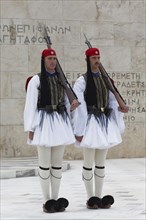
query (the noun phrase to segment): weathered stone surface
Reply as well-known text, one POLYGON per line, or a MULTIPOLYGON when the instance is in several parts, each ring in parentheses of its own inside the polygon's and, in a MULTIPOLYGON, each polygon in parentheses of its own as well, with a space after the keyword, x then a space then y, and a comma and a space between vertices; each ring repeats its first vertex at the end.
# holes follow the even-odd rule
POLYGON ((114 31, 115 43, 116 45, 129 46, 144 46, 145 44, 145 36, 144 23, 126 22, 128 23, 118 23, 114 25, 115 33, 114 31))
MULTIPOLYGON (((93 22, 85 21, 81 22, 81 32, 86 34, 88 38, 92 43, 92 46, 96 46, 97 48, 97 45, 104 46, 113 46, 114 44, 114 24, 112 22, 108 21, 101 21, 97 20, 99 21, 91 21, 93 22)), ((83 35, 81 35, 81 44, 83 44, 84 46, 85 39, 83 35)))
POLYGON ((1 98, 11 98, 11 73, 7 72, 1 72, 1 76, 0 87, 1 93, 0 91, 1 98))
POLYGON ((29 157, 33 156, 37 156, 37 154, 36 147, 31 147, 26 144, 27 137, 27 133, 24 133, 23 127, 22 125, 18 125, 14 124, 16 125, 8 125, 2 126, 1 132, 0 135, 1 142, 0 143, 0 152, 2 157, 21 157, 25 156, 29 157))
POLYGON ((28 47, 25 45, 2 45, 1 48, 1 71, 15 72, 15 71, 19 72, 24 71, 26 72, 28 69, 28 47))
POLYGON ((5 126, 6 125, 21 125, 23 122, 23 115, 22 115, 24 107, 24 99, 2 99, 0 105, 1 103, 1 124, 5 126))
POLYGON ((90 20, 91 21, 95 21, 99 15, 99 12, 96 6, 96 1, 93 1, 87 0, 85 1, 63 1, 63 19, 66 20, 70 19, 74 21, 74 20, 81 21, 86 21, 90 20))

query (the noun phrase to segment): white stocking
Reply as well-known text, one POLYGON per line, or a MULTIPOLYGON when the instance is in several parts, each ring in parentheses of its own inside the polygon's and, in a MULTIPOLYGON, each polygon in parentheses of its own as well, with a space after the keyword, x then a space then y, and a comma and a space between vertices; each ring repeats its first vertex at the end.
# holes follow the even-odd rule
POLYGON ((41 186, 44 199, 44 203, 48 200, 50 199, 50 157, 51 149, 46 147, 40 147, 36 148, 38 149, 38 154, 39 166, 39 170, 40 182, 41 186))
POLYGON ((54 199, 58 199, 59 190, 60 186, 62 170, 62 163, 64 151, 64 148, 66 147, 62 146, 58 146, 56 147, 52 147, 51 150, 51 196, 52 194, 51 198, 54 199))
POLYGON ((87 199, 88 199, 94 195, 93 190, 93 174, 92 169, 94 161, 95 154, 95 150, 93 149, 84 148, 84 152, 83 150, 84 156, 83 171, 82 176, 83 174, 83 179, 85 186, 87 194, 87 199))
POLYGON ((105 173, 105 161, 107 153, 107 150, 102 150, 96 149, 95 156, 95 168, 94 172, 95 184, 95 196, 99 197, 100 199, 101 197, 102 191, 104 179, 105 173))

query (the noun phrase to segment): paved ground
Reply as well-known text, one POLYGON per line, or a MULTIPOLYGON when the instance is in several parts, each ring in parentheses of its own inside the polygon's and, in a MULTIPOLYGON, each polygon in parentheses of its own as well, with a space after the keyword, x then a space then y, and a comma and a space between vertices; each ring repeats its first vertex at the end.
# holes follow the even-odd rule
POLYGON ((111 209, 105 210, 101 209, 95 210, 90 210, 86 208, 86 196, 84 186, 81 177, 82 165, 82 161, 65 161, 63 164, 64 169, 60 192, 60 197, 65 197, 69 199, 70 204, 66 211, 62 213, 47 214, 42 212, 42 198, 39 180, 37 174, 37 158, 21 158, 19 159, 2 159, 1 164, 1 220, 39 220, 54 219, 58 220, 66 219, 71 220, 75 219, 82 220, 92 219, 107 220, 130 220, 146 219, 145 202, 145 158, 127 159, 114 159, 106 161, 106 174, 103 192, 103 195, 110 194, 114 196, 115 202, 111 209))

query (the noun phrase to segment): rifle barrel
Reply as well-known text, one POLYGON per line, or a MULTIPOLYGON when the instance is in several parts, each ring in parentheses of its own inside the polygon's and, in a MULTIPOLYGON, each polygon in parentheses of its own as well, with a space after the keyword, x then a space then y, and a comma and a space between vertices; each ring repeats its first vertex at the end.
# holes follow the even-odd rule
MULTIPOLYGON (((75 98, 78 102, 78 99, 76 95, 70 85, 64 73, 58 60, 57 58, 57 60, 56 69, 59 74, 60 79, 64 88, 65 88, 67 96, 69 100, 69 101, 71 105, 74 99, 75 101, 75 98)), ((44 38, 46 42, 48 48, 51 48, 52 43, 51 42, 50 36, 48 36, 46 28, 44 28, 44 38)), ((79 102, 78 103, 79 105, 79 102)))
MULTIPOLYGON (((106 76, 108 80, 108 83, 110 87, 110 89, 114 94, 116 99, 119 104, 119 106, 125 105, 126 104, 124 99, 123 98, 114 84, 113 82, 112 84, 112 80, 109 76, 107 72, 103 66, 101 62, 100 61, 99 69, 102 75, 106 76)), ((87 38, 85 34, 84 35, 86 40, 85 43, 89 46, 87 47, 92 48, 92 46, 88 39, 87 38)))

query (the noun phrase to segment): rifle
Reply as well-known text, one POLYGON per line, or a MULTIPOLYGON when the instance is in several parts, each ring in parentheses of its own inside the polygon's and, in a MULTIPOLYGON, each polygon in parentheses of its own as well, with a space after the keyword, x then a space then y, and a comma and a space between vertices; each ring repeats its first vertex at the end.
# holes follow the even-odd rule
MULTIPOLYGON (((100 61, 99 67, 98 67, 105 80, 109 87, 109 88, 114 95, 121 109, 124 113, 127 113, 129 109, 128 105, 127 107, 126 104, 125 100, 122 97, 118 90, 114 84, 114 82, 110 77, 103 66, 101 62, 100 61)), ((85 41, 85 45, 86 43, 88 47, 91 48, 92 48, 92 46, 88 39, 87 38, 85 34, 84 35, 86 40, 85 41)))
MULTIPOLYGON (((67 96, 69 100, 70 104, 73 104, 73 102, 75 99, 77 103, 75 104, 77 104, 76 108, 80 103, 79 104, 78 99, 76 95, 70 85, 64 73, 58 60, 57 58, 56 70, 59 74, 60 79, 63 87, 65 88, 67 96)), ((48 48, 51 48, 52 43, 50 37, 51 36, 48 36, 46 28, 44 26, 44 38, 46 42, 48 48)), ((74 106, 73 108, 70 110, 74 110, 74 106)))

